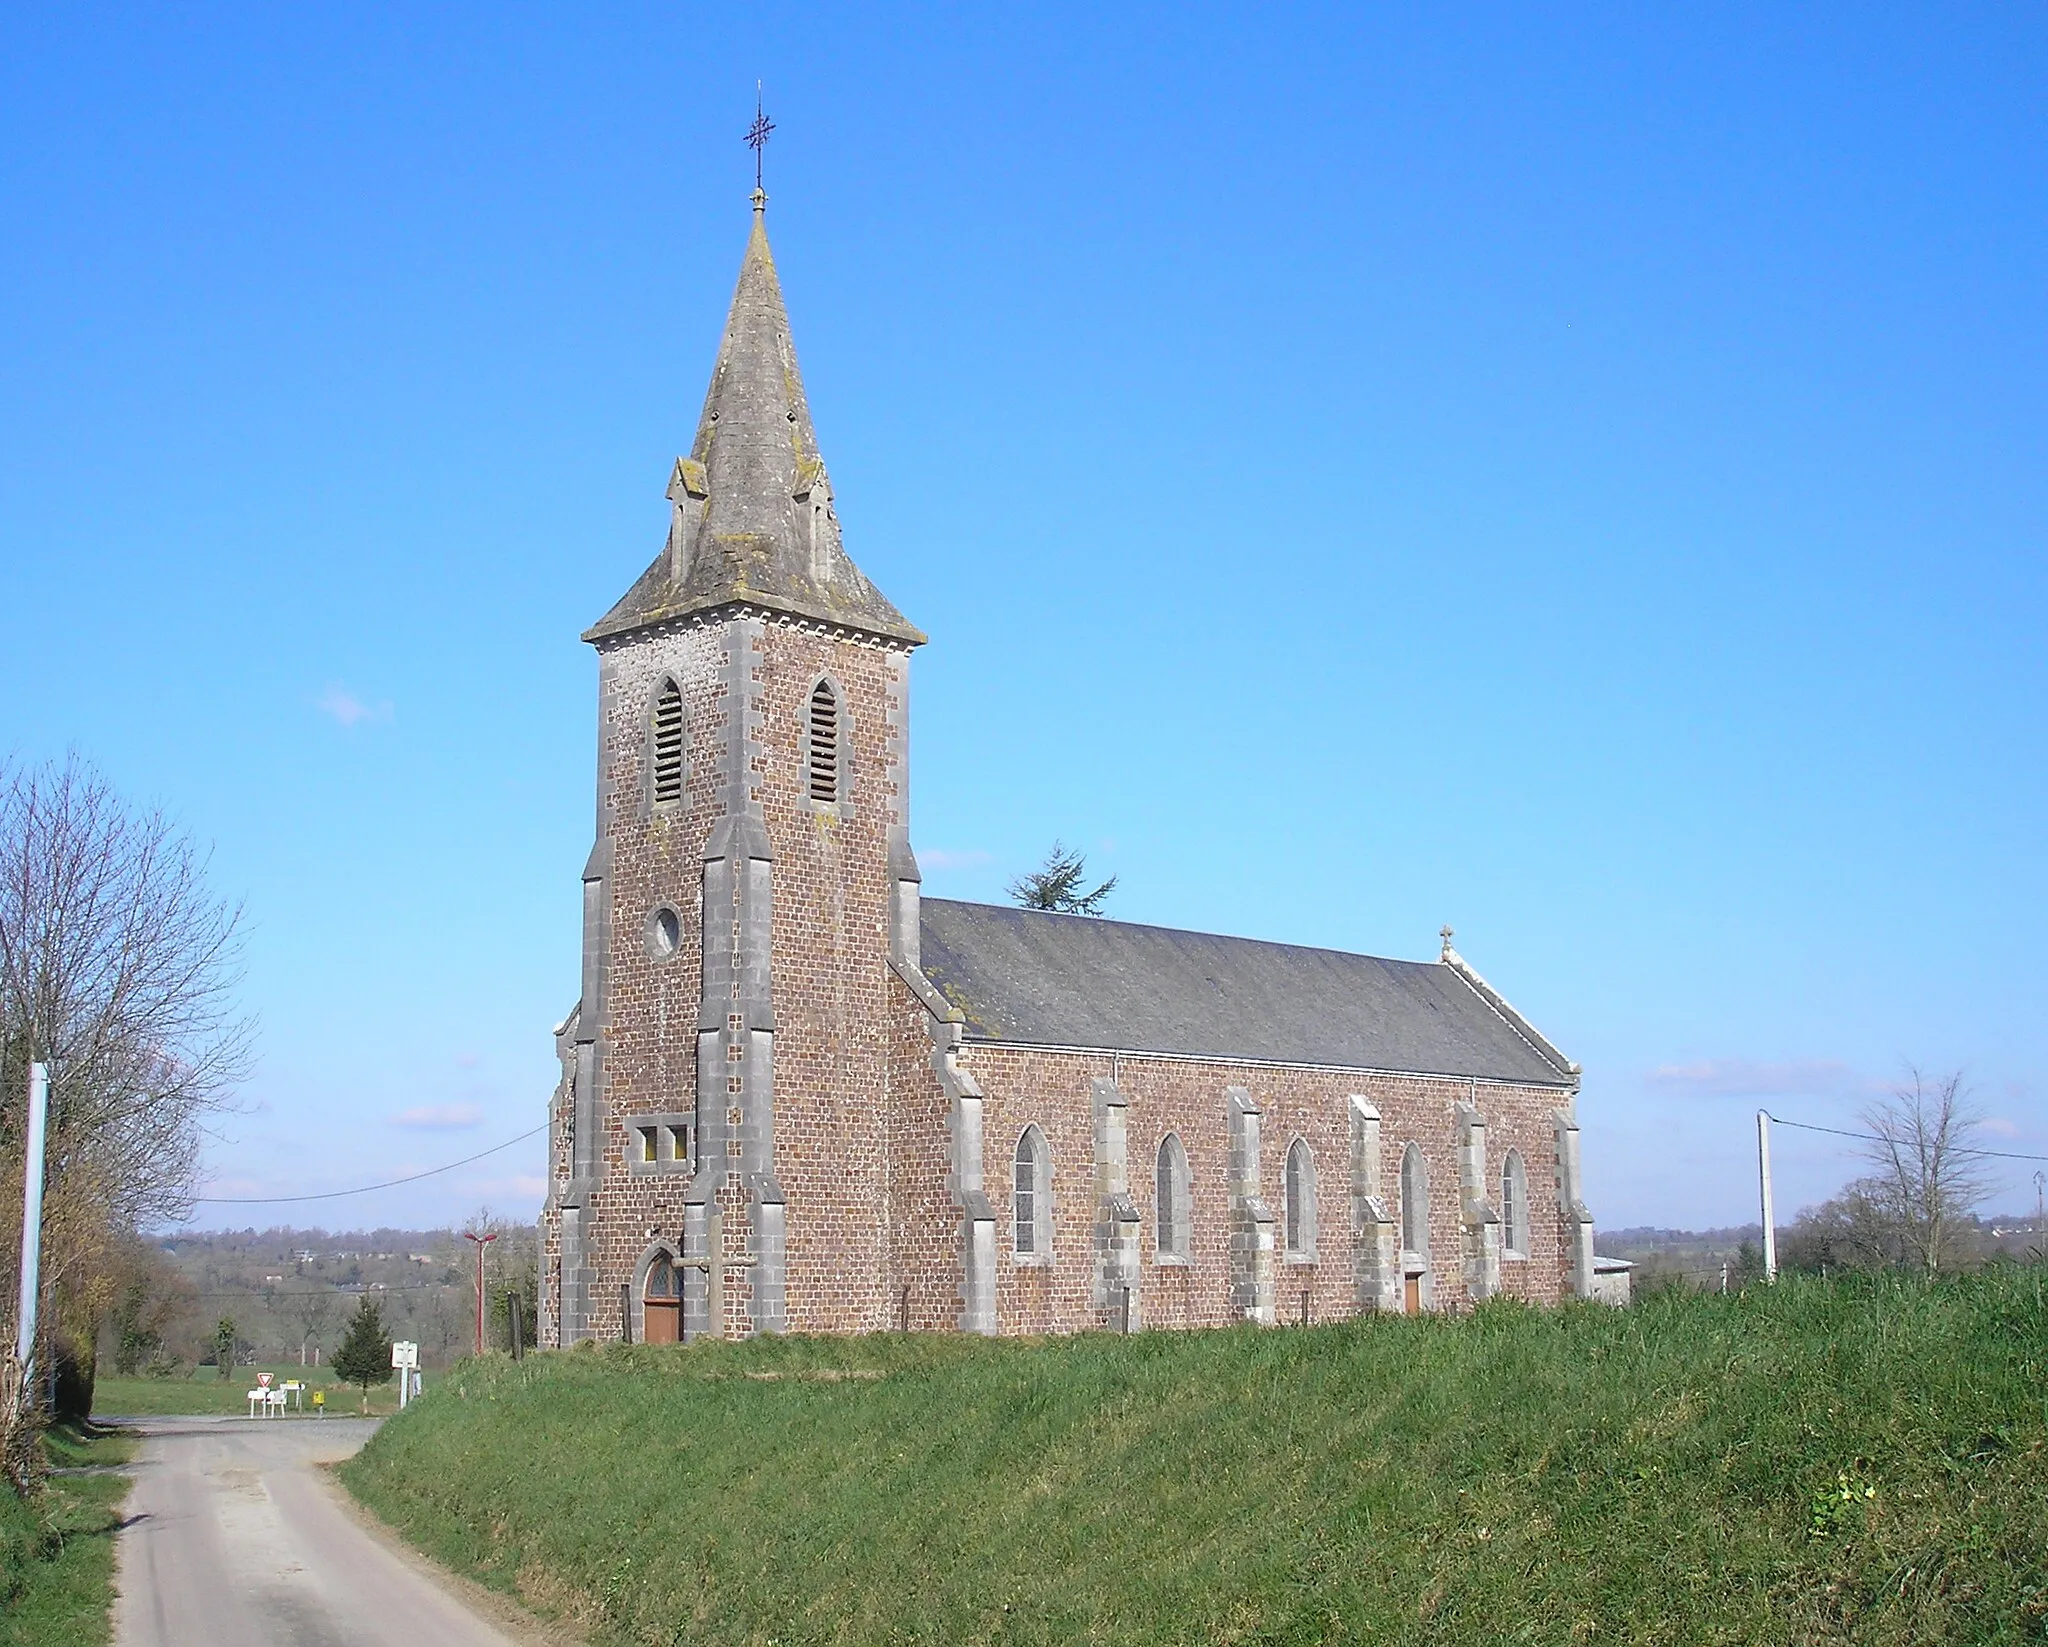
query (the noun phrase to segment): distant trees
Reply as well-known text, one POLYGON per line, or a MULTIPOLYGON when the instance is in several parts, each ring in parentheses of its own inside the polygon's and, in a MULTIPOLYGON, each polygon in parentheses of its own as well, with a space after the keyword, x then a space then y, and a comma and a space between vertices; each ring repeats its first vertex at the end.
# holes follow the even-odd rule
POLYGON ((533 1264, 522 1264, 491 1287, 490 1315, 491 1344, 523 1351, 537 1346, 538 1276, 533 1264), (518 1330, 518 1343, 514 1344, 513 1333, 515 1322, 518 1330), (512 1305, 517 1298, 516 1313, 512 1305))
MULTIPOLYGON (((450 1293, 440 1287, 428 1294, 423 1318, 431 1330, 433 1347, 443 1361, 452 1359, 452 1351, 462 1327, 462 1315, 450 1293)), ((452 1268, 445 1273, 449 1279, 453 1279, 452 1268)))
MULTIPOLYGON (((486 1324, 486 1346, 512 1348, 513 1297, 518 1299, 520 1348, 531 1347, 537 1342, 538 1252, 527 1236, 532 1226, 515 1223, 499 1215, 487 1205, 479 1208, 465 1223, 464 1235, 491 1238, 482 1245, 483 1310, 486 1324)), ((474 1287, 477 1273, 473 1269, 470 1283, 474 1287)))
MULTIPOLYGON (((241 912, 209 892, 204 854, 161 813, 129 807, 91 767, 73 758, 60 765, 0 770, 0 1228, 19 1229, 27 1071, 33 1061, 50 1070, 42 1257, 44 1353, 89 1364, 99 1324, 114 1301, 119 1242, 144 1225, 184 1217, 189 1210, 204 1119, 221 1107, 244 1070, 252 1029, 236 1007, 241 912)), ((15 1371, 0 1391, 0 1424, 10 1449, 32 1401, 15 1371)), ((0 1240, 0 1307, 11 1344, 19 1260, 15 1242, 0 1240)))
POLYGON ((1971 1141, 1982 1120, 1963 1087, 1960 1072, 1932 1082, 1911 1067, 1908 1081, 1865 1109, 1862 1117, 1872 1136, 1864 1152, 1876 1171, 1855 1186, 1866 1196, 1874 1213, 1893 1233, 1907 1260, 1932 1277, 1952 1258, 1958 1234, 1992 1187, 1982 1154, 1971 1141))
POLYGON ((1085 855, 1067 850, 1057 839, 1038 870, 1011 880, 1006 891, 1020 907, 1079 915, 1100 916, 1104 901, 1118 883, 1114 875, 1088 892, 1080 890, 1086 878, 1085 855))
POLYGON ((342 1338, 333 1355, 331 1364, 336 1376, 343 1382, 357 1384, 362 1392, 363 1411, 367 1414, 367 1390, 373 1384, 381 1385, 389 1382, 394 1374, 391 1363, 392 1341, 384 1325, 379 1307, 370 1297, 364 1296, 347 1322, 342 1338))
POLYGON ((302 1366, 307 1363, 308 1346, 317 1339, 324 1340, 329 1325, 334 1317, 336 1300, 333 1294, 315 1290, 304 1289, 287 1296, 285 1314, 299 1330, 299 1350, 302 1366))
POLYGON ((191 1285, 154 1247, 132 1237, 121 1245, 111 1276, 113 1291, 106 1322, 116 1375, 128 1376, 141 1372, 168 1373, 181 1359, 169 1348, 173 1327, 195 1307, 198 1299, 191 1285))
POLYGON ((1826 1202, 1804 1209, 1779 1238, 1779 1261, 1783 1269, 1820 1273, 1893 1268, 1903 1263, 1903 1245, 1860 1179, 1826 1202))
POLYGON ((1861 1152, 1873 1171, 1848 1183, 1835 1198, 1803 1210, 1780 1244, 1785 1267, 1809 1270, 1910 1268, 1929 1276, 1958 1267, 1973 1255, 1976 1230, 1973 1214, 1991 1189, 1992 1177, 1973 1138, 1981 1122, 1958 1073, 1932 1080, 1910 1066, 1906 1080, 1865 1108, 1860 1117, 1868 1132, 1861 1152))

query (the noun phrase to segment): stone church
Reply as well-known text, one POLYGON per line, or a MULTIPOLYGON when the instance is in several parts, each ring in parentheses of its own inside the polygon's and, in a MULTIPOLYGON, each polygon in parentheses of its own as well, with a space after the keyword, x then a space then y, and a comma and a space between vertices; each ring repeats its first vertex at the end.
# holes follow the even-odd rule
POLYGON ((1458 1310, 1498 1293, 1542 1303, 1597 1293, 1575 1118, 1579 1071, 1453 950, 1413 962, 923 896, 910 834, 909 667, 923 636, 849 559, 807 405, 757 191, 750 237, 693 446, 672 468, 668 541, 623 598, 584 635, 599 657, 595 844, 583 872, 581 999, 557 1033, 563 1075, 551 1106, 541 1294, 543 1343, 884 1329, 1021 1333, 1326 1319, 1364 1311, 1458 1310))

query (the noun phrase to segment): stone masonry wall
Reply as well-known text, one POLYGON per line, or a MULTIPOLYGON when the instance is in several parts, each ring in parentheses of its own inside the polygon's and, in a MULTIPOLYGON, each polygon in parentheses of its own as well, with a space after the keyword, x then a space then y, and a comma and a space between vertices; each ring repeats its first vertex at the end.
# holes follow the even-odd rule
MULTIPOLYGON (((695 1114, 704 845, 722 813, 725 764, 735 729, 730 648, 748 647, 747 683, 762 717, 761 746, 748 774, 774 849, 772 923, 775 1176, 786 1199, 786 1324, 795 1331, 865 1331, 897 1325, 902 1306, 892 1258, 889 1094, 892 1033, 901 1019, 887 957, 887 831, 902 816, 902 775, 891 767, 890 703, 902 699, 905 654, 775 621, 645 631, 609 654, 600 707, 600 828, 610 841, 610 939, 600 1051, 603 1072, 601 1179, 584 1214, 596 1280, 590 1328, 599 1339, 619 1337, 622 1285, 636 1310, 643 1265, 657 1247, 678 1256, 693 1176, 719 1176, 720 1162, 639 1169, 634 1117, 695 1114), (672 673, 684 691, 687 750, 685 801, 671 810, 650 805, 648 717, 659 682, 672 673), (814 684, 828 674, 841 692, 845 784, 838 804, 807 799, 807 704, 814 684), (676 911, 682 940, 665 956, 649 944, 650 918, 664 905, 676 911)), ((705 1179, 726 1209, 726 1252, 741 1257, 750 1225, 743 1194, 705 1179)), ((751 1276, 736 1266, 728 1286, 733 1325, 744 1326, 751 1276)), ((546 1262, 560 1257, 559 1214, 551 1212, 543 1236, 546 1262)), ((569 1172, 565 1148, 551 1165, 564 1182, 569 1172)), ((943 1196, 943 1144, 936 1169, 943 1196)))
POLYGON ((606 999, 598 1033, 603 1079, 599 1153, 601 1180, 583 1214, 596 1281, 590 1329, 600 1340, 620 1337, 620 1287, 631 1286, 650 1247, 680 1255, 688 1166, 648 1174, 631 1171, 626 1155, 638 1142, 627 1127, 635 1115, 695 1114, 696 1032, 701 976, 701 850, 720 811, 723 745, 730 731, 726 660, 732 629, 718 624, 648 631, 608 653, 599 703, 599 839, 609 843, 610 944, 606 960, 606 999), (685 797, 675 808, 655 808, 649 794, 649 719, 657 686, 671 674, 684 693, 685 797), (681 937, 671 954, 659 954, 649 941, 649 920, 664 904, 676 912, 681 937))
POLYGON ((892 1040, 888 1108, 891 1143, 890 1224, 892 1239, 891 1293, 897 1308, 890 1325, 911 1330, 954 1330, 962 1309, 960 1215, 949 1191, 949 1103, 931 1066, 932 1046, 923 1009, 902 981, 892 976, 892 1040))
POLYGON ((1282 1254, 1276 1266, 1275 1314, 1283 1322, 1346 1316, 1356 1312, 1351 1243, 1349 1096, 1363 1094, 1382 1114, 1383 1197, 1398 1217, 1400 1158, 1409 1141, 1420 1143, 1427 1163, 1433 1307, 1458 1309, 1470 1304, 1463 1279, 1455 1104, 1474 1100, 1489 1126, 1489 1175, 1496 1178, 1508 1147, 1522 1150, 1530 1186, 1532 1250, 1527 1259, 1502 1265, 1502 1292, 1535 1303, 1557 1302, 1565 1261, 1558 1247, 1552 1114, 1567 1098, 1562 1090, 1472 1083, 1461 1080, 1186 1062, 1131 1055, 1082 1055, 973 1044, 961 1056, 985 1092, 986 1181, 998 1215, 1000 1325, 1004 1332, 1060 1332, 1113 1325, 1111 1314, 1093 1301, 1094 1233, 1091 1081, 1112 1076, 1128 1101, 1128 1165, 1131 1193, 1139 1210, 1142 1319, 1148 1327, 1211 1327, 1231 1322, 1229 1152, 1225 1088, 1244 1086, 1264 1112, 1260 1191, 1278 1219, 1284 1219, 1283 1166, 1293 1140, 1305 1139, 1314 1158, 1318 1231, 1312 1260, 1282 1254), (1053 1247, 1050 1264, 1018 1259, 1011 1226, 1014 1153, 1020 1134, 1033 1123, 1045 1134, 1052 1159, 1053 1247), (1156 1252, 1156 1173, 1158 1148, 1168 1132, 1178 1133, 1190 1163, 1190 1237, 1185 1265, 1156 1252))
POLYGON ((891 771, 888 705, 909 659, 902 653, 771 622, 765 630, 761 674, 766 718, 759 794, 775 854, 772 947, 776 1018, 774 1123, 776 1173, 786 1198, 788 1324, 792 1331, 879 1331, 896 1324, 901 1304, 890 1275, 889 1067, 894 979, 888 961, 888 830, 903 805, 903 775, 891 771), (819 677, 828 675, 841 690, 841 737, 850 754, 840 805, 806 799, 807 709, 819 677))

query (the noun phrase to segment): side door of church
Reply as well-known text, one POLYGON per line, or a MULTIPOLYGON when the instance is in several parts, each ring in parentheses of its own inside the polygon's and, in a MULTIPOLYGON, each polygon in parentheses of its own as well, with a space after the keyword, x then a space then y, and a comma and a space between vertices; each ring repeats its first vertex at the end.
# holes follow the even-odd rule
POLYGON ((649 1345, 680 1343, 681 1339, 682 1290, 679 1274, 668 1257, 664 1255, 656 1257, 649 1267, 643 1297, 643 1339, 649 1345))

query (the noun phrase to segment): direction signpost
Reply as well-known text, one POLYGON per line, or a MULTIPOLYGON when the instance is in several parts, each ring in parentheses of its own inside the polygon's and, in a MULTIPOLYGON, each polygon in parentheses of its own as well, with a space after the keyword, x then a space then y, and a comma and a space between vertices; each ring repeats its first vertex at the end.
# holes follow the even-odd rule
POLYGON ((392 1365, 399 1375, 399 1403, 401 1410, 407 1405, 414 1386, 419 1363, 418 1346, 416 1342, 406 1341, 392 1341, 392 1365))

